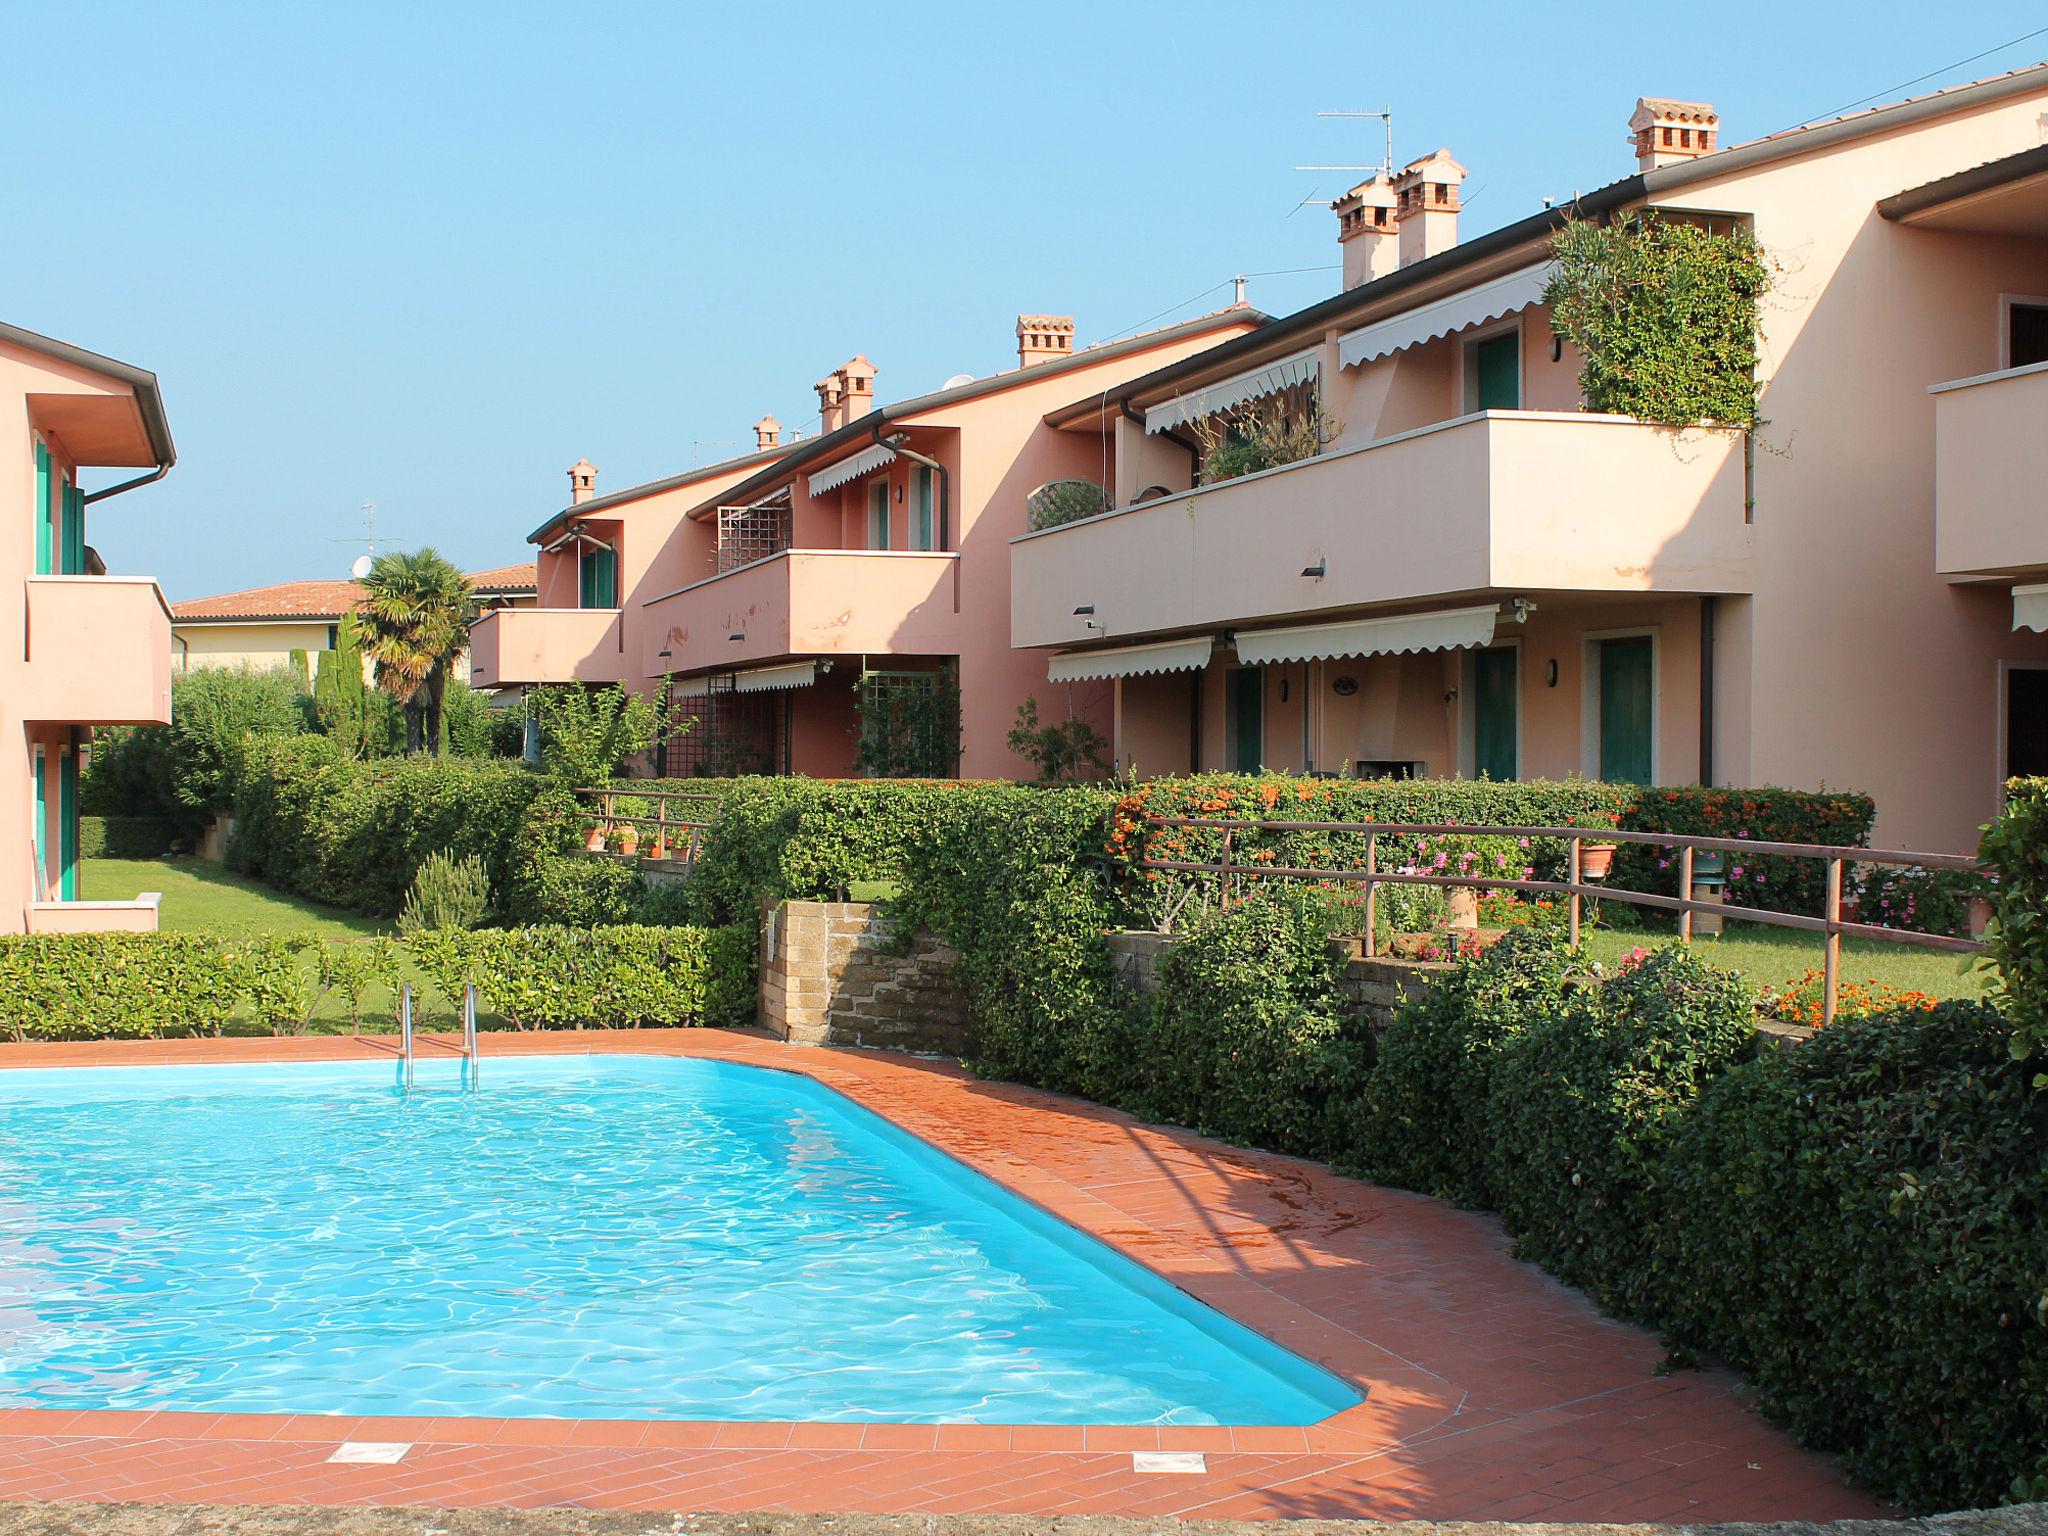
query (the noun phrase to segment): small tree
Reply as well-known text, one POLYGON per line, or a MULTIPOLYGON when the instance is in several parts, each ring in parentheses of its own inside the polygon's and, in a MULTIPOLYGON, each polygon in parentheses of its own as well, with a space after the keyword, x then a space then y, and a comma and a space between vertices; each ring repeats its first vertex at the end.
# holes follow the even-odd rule
POLYGON ((432 853, 418 869, 396 925, 401 936, 446 929, 473 929, 483 921, 490 907, 490 890, 484 860, 476 854, 458 860, 446 852, 432 853))
POLYGON ((314 709, 319 729, 353 757, 361 758, 368 751, 368 716, 359 628, 355 614, 344 615, 336 627, 336 646, 319 654, 313 686, 314 709))
POLYGON ((950 665, 931 672, 870 671, 862 673, 855 686, 855 706, 858 720, 856 762, 864 774, 876 778, 950 778, 957 770, 961 729, 960 694, 956 677, 950 665))
POLYGON ((467 646, 469 630, 478 613, 474 593, 466 576, 431 547, 415 552, 391 552, 378 556, 363 584, 367 594, 359 610, 365 649, 373 661, 377 685, 404 708, 407 752, 439 753, 441 743, 443 698, 452 664, 467 646))
POLYGON ((1110 743, 1088 722, 1073 715, 1060 722, 1041 724, 1034 695, 1018 706, 1016 723, 1006 737, 1010 750, 1036 763, 1041 782, 1073 782, 1106 774, 1109 766, 1103 753, 1110 743))
POLYGON ((529 707, 541 728, 543 757, 548 773, 573 788, 605 784, 616 774, 624 760, 647 751, 656 743, 685 733, 693 718, 673 700, 669 679, 664 677, 655 695, 629 691, 618 683, 596 688, 567 685, 537 687, 529 697, 529 707))

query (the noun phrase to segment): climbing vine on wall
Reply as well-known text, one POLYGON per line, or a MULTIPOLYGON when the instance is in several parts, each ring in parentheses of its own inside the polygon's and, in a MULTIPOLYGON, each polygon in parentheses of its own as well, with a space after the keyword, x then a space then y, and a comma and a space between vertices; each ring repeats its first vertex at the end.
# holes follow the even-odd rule
POLYGON ((1557 268, 1544 293, 1555 326, 1584 356, 1580 382, 1587 408, 1681 427, 1707 421, 1746 426, 1757 424, 1759 304, 1772 285, 1774 267, 1747 228, 1718 229, 1685 219, 1629 211, 1607 224, 1571 220, 1552 239, 1557 268))
POLYGON ((948 666, 932 672, 866 671, 861 675, 854 694, 858 719, 857 762, 863 773, 874 778, 946 778, 957 772, 960 736, 960 694, 954 670, 948 666))

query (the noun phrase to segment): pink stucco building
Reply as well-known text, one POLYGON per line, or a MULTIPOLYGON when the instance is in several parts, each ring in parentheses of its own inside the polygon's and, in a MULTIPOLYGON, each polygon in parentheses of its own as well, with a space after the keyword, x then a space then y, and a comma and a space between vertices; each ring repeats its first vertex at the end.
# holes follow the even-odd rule
POLYGON ((81 900, 77 884, 79 772, 93 726, 170 721, 170 615, 160 590, 149 577, 111 576, 88 538, 99 502, 162 477, 176 457, 155 378, 144 370, 10 326, 0 327, 0 573, 0 803, 15 829, 0 846, 0 933, 154 929, 156 897, 138 892, 132 900, 81 900), (79 485, 81 469, 136 466, 148 472, 88 495, 79 485))
POLYGON ((1010 540, 1027 529, 1030 493, 1052 481, 1103 477, 1099 445, 1046 425, 1046 413, 1082 392, 1103 392, 1250 330, 1266 317, 1240 306, 1124 341, 1076 349, 1072 321, 1056 316, 1019 317, 1016 368, 891 404, 876 404, 877 369, 862 355, 820 380, 821 432, 790 442, 771 418, 757 424, 755 454, 602 497, 587 462, 571 469, 572 503, 531 535, 540 548, 540 607, 486 618, 473 634, 474 678, 479 687, 576 680, 652 687, 668 675, 696 721, 661 763, 667 772, 785 771, 833 777, 859 772, 859 693, 901 701, 949 676, 960 695, 958 758, 947 767, 965 776, 1025 776, 1032 770, 1004 740, 1027 697, 1054 719, 1076 712, 1109 727, 1111 688, 1051 681, 1045 656, 1010 645, 1010 540))
POLYGON ((1247 766, 1438 775, 1563 776, 1867 789, 1879 803, 1878 838, 1894 846, 1970 848, 2008 773, 2048 771, 2048 440, 2048 66, 1728 147, 1711 106, 1646 97, 1628 120, 1634 175, 1466 242, 1456 234, 1464 167, 1443 150, 1361 185, 1335 204, 1347 286, 1337 296, 1107 391, 1075 390, 1045 424, 1075 444, 1074 463, 1108 464, 1109 511, 1012 539, 1012 639, 1060 679, 1110 688, 1118 761, 1142 774, 1247 766), (1577 358, 1542 304, 1552 234, 1566 217, 1600 219, 1642 207, 1717 224, 1746 223, 1783 271, 1762 312, 1761 429, 1678 431, 1583 410, 1577 358), (1327 418, 1319 452, 1263 472, 1201 485, 1197 436, 1232 406, 1315 393, 1327 418))

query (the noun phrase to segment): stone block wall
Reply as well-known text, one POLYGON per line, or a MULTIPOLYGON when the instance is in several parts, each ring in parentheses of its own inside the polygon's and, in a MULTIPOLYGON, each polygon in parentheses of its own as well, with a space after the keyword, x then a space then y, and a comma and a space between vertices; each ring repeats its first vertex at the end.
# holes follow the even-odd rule
POLYGON ((906 953, 897 952, 898 926, 873 903, 792 901, 764 906, 760 927, 759 1022, 790 1043, 881 1048, 956 1056, 972 1055, 974 1043, 966 997, 953 977, 955 953, 927 932, 913 935, 906 953))
MULTIPOLYGON (((1333 957, 1344 961, 1338 988, 1374 1032, 1385 1029, 1401 1003, 1419 993, 1453 968, 1446 963, 1387 957, 1365 959, 1355 941, 1333 940, 1333 957)), ((1112 935, 1109 940, 1116 983, 1132 992, 1149 993, 1157 988, 1159 966, 1175 937, 1154 932, 1131 930, 1112 935)))

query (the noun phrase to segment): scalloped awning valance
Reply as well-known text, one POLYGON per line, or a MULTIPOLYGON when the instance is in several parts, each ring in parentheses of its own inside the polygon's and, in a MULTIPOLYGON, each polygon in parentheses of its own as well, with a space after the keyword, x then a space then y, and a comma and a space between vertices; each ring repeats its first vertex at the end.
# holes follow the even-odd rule
POLYGON ((1240 663, 1252 664, 1346 658, 1482 646, 1492 642, 1498 613, 1497 604, 1334 623, 1237 632, 1236 649, 1240 663))

